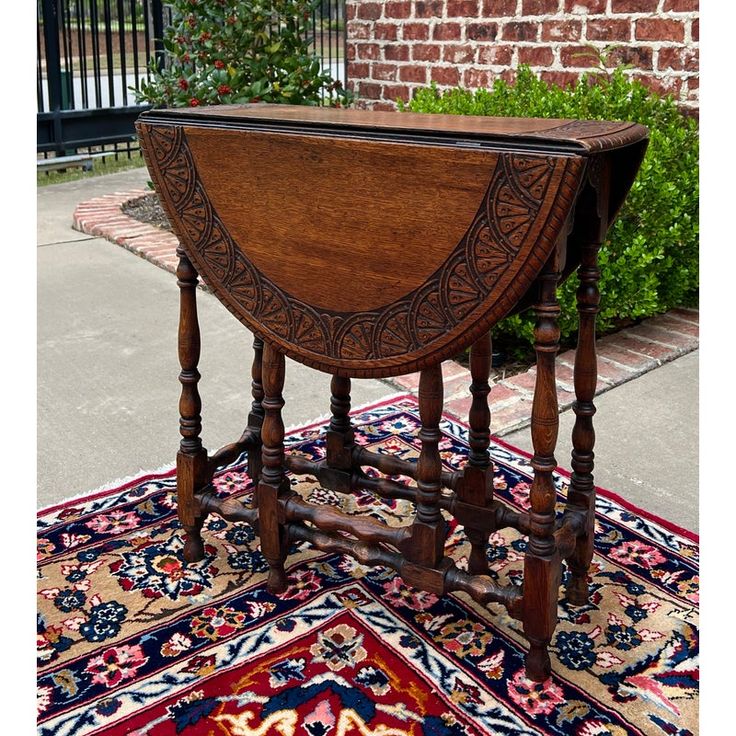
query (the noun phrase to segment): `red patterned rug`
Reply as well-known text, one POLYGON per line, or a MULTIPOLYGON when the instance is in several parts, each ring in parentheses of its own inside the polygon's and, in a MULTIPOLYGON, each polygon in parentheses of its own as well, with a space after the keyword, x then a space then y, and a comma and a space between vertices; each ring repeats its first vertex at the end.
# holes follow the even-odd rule
MULTIPOLYGON (((279 736, 403 736, 565 734, 580 736, 645 734, 686 736, 698 732, 698 547, 695 535, 631 507, 613 494, 600 493, 597 508, 597 544, 590 605, 575 608, 560 600, 560 622, 552 642, 553 676, 541 686, 524 679, 524 642, 518 623, 497 607, 485 610, 460 593, 442 599, 406 587, 390 569, 366 569, 351 559, 295 544, 288 559, 289 589, 278 597, 265 591, 266 565, 249 526, 210 517, 205 525, 206 559, 189 567, 181 564, 182 537, 176 514, 174 471, 141 477, 125 485, 41 511, 38 518, 38 730, 44 736, 91 734, 279 736)), ((374 449, 416 459, 418 416, 416 400, 408 396, 355 413, 358 441, 374 449)), ((297 487, 310 502, 339 505, 347 512, 369 513, 391 524, 405 523, 412 509, 407 501, 382 502, 368 493, 345 497, 326 490, 307 477, 297 487)), ((528 506, 529 458, 502 444, 492 445, 497 496, 516 509, 528 506)), ((488 552, 494 576, 501 582, 521 580, 525 539, 511 529, 493 534, 488 552)), ((445 417, 440 448, 447 469, 458 469, 467 450, 467 427, 445 417)), ((252 490, 241 459, 218 475, 216 485, 222 495, 247 496, 252 490)), ((325 455, 318 424, 290 433, 289 450, 316 459, 325 455)), ((461 527, 453 526, 446 553, 461 563, 469 550, 461 527)), ((567 476, 556 476, 560 501, 566 492, 567 476)))

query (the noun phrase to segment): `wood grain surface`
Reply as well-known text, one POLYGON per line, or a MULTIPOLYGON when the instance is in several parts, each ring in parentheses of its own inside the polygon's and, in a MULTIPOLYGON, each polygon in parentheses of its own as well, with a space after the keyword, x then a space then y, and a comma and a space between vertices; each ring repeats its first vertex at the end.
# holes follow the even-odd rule
POLYGON ((456 355, 507 314, 522 299, 564 232, 587 164, 584 156, 534 154, 385 142, 302 137, 299 145, 283 133, 138 123, 147 163, 178 238, 214 293, 248 328, 292 358, 330 373, 354 377, 387 376, 410 372, 456 355), (337 195, 353 204, 338 217, 328 213, 323 221, 310 216, 310 204, 317 202, 322 213, 337 195), (336 169, 346 187, 336 187, 331 173, 336 169), (351 156, 359 176, 349 173, 351 156))
POLYGON ((467 151, 412 145, 349 141, 291 135, 252 133, 245 138, 240 131, 185 127, 185 134, 198 176, 214 210, 222 216, 231 238, 258 271, 292 296, 317 309, 344 313, 378 309, 416 290, 437 270, 464 236, 480 206, 498 158, 498 152, 482 150, 467 151))
POLYGON ((153 112, 165 119, 182 121, 192 119, 204 123, 222 121, 253 124, 260 123, 273 127, 280 125, 300 125, 305 129, 328 126, 334 129, 359 129, 378 132, 451 134, 455 136, 482 137, 490 141, 504 139, 533 140, 540 144, 544 141, 560 145, 567 143, 588 151, 602 151, 630 145, 647 138, 647 130, 644 126, 630 122, 475 116, 440 114, 403 113, 399 115, 393 112, 258 103, 254 104, 175 109, 153 112))

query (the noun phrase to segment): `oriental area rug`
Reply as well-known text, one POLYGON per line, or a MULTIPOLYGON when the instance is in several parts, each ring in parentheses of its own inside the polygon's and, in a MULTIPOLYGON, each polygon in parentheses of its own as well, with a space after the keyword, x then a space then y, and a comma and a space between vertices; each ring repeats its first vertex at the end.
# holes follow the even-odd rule
MULTIPOLYGON (((281 736, 496 736, 534 734, 685 736, 698 732, 698 548, 696 536, 635 509, 613 494, 601 491, 597 506, 597 553, 593 563, 591 604, 575 608, 560 597, 560 621, 551 644, 553 676, 541 685, 526 680, 523 667, 524 640, 518 623, 497 606, 481 607, 461 593, 442 598, 406 587, 391 569, 363 567, 350 558, 294 545, 287 563, 290 587, 278 597, 265 590, 267 566, 250 527, 209 516, 203 531, 207 555, 200 564, 182 565, 182 532, 176 516, 175 477, 173 472, 152 474, 38 513, 38 732, 43 736, 75 736, 86 734, 281 736)), ((416 459, 419 420, 416 399, 406 395, 353 413, 358 441, 374 450, 416 459)), ((296 487, 311 503, 340 505, 346 512, 370 514, 392 525, 407 523, 413 507, 406 501, 382 501, 367 493, 344 497, 323 489, 307 476, 296 487)), ((527 456, 502 444, 492 444, 496 496, 517 510, 527 508, 531 469, 527 456)), ((487 551, 495 579, 521 583, 525 539, 512 529, 494 533, 487 551)), ((447 470, 460 468, 467 453, 467 427, 445 417, 440 448, 447 470)), ((311 459, 323 457, 322 423, 289 432, 288 449, 311 459)), ((252 490, 241 459, 217 475, 218 493, 246 498, 252 490)), ((469 551, 461 526, 452 526, 446 553, 462 565, 469 551)), ((561 502, 569 481, 562 472, 555 477, 561 502)))

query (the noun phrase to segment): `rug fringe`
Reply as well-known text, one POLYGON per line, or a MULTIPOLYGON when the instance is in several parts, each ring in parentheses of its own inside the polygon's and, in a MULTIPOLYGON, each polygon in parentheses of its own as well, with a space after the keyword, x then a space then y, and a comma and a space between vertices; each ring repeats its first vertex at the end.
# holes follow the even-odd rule
POLYGON ((171 472, 175 467, 175 463, 170 463, 153 470, 146 470, 142 468, 137 472, 105 483, 94 489, 82 492, 69 496, 46 507, 41 507, 37 509, 37 514, 44 514, 56 508, 81 499, 85 499, 108 492, 114 491, 125 485, 145 477, 165 474, 171 472))

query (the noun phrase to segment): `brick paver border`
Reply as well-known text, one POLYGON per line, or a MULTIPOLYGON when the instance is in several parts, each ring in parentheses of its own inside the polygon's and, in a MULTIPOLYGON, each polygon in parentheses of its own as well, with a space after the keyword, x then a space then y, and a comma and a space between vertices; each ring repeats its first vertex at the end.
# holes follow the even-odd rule
MULTIPOLYGON (((678 308, 597 340, 599 378, 596 393, 600 394, 697 349, 699 345, 699 313, 697 309, 678 308)), ((105 195, 80 203, 73 214, 73 229, 105 238, 174 274, 178 260, 175 251, 179 241, 172 233, 155 226, 143 223, 123 213, 121 208, 127 202, 150 193, 149 190, 138 189, 105 195)), ((502 436, 529 424, 530 419, 536 368, 532 367, 527 371, 499 381, 493 385, 491 393, 492 428, 495 435, 502 436)), ((443 363, 445 410, 462 420, 466 420, 471 401, 468 389, 471 381, 468 369, 453 361, 443 363)), ((573 373, 574 351, 570 350, 557 356, 558 399, 561 411, 569 408, 574 400, 573 373)), ((415 373, 391 379, 389 383, 398 388, 416 393, 420 374, 415 373)))

